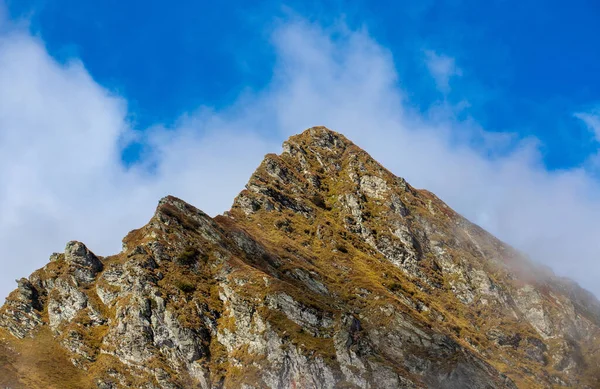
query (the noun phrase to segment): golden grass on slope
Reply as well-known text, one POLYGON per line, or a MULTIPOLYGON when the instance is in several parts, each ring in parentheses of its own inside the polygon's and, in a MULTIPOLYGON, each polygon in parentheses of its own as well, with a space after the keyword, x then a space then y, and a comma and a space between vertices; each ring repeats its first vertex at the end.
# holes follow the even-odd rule
POLYGON ((28 338, 19 340, 0 330, 0 387, 9 387, 13 389, 22 388, 75 389, 93 387, 92 383, 85 372, 76 368, 71 362, 65 350, 57 345, 49 329, 44 328, 36 334, 35 339, 28 338), (11 350, 19 350, 18 353, 11 350))

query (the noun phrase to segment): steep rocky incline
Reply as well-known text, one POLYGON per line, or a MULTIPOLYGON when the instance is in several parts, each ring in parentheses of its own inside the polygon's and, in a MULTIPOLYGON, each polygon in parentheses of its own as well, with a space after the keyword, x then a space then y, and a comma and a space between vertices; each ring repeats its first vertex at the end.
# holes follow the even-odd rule
POLYGON ((282 155, 267 155, 229 211, 215 218, 172 196, 161 200, 149 224, 125 236, 121 254, 98 258, 82 242, 68 242, 64 253, 53 254, 45 267, 20 280, 0 311, 0 388, 282 388, 600 388, 600 303, 591 294, 532 261, 451 210, 432 193, 414 188, 388 171, 342 135, 318 126, 285 141, 282 155))

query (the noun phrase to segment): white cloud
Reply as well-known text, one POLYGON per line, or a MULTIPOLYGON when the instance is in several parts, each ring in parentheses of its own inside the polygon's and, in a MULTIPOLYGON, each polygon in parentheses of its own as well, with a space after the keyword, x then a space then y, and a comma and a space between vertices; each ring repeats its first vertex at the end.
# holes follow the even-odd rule
MULTIPOLYGON (((548 172, 543 168, 535 140, 521 142, 512 151, 490 159, 485 155, 507 145, 504 137, 490 136, 474 122, 458 122, 451 113, 422 116, 412 109, 398 82, 391 53, 373 41, 365 31, 349 31, 343 27, 326 30, 298 19, 280 26, 272 35, 277 57, 272 83, 263 91, 244 95, 229 108, 218 112, 204 107, 182 119, 173 130, 158 125, 141 135, 152 152, 144 163, 125 170, 119 160, 121 141, 135 135, 126 123, 126 103, 94 82, 79 62, 61 65, 50 58, 39 40, 21 32, 4 33, 0 38, 0 147, 0 260, 4 270, 0 276, 0 296, 14 287, 13 280, 43 265, 51 251, 59 251, 69 239, 80 239, 102 256, 119 250, 120 240, 129 230, 145 224, 160 197, 171 192, 213 215, 227 209, 266 152, 278 152, 283 139, 313 125, 325 125, 346 135, 397 174, 408 179, 415 186, 430 189, 464 215, 563 274, 570 276, 600 295, 596 281, 600 272, 598 262, 600 227, 600 187, 582 170, 548 172), (473 150, 464 139, 477 136, 486 139, 485 149, 473 150), (150 174, 145 165, 154 166, 150 174)), ((452 75, 451 67, 436 65, 442 74, 452 75)))
POLYGON ((585 112, 579 112, 574 114, 575 117, 583 121, 589 130, 594 134, 596 141, 600 142, 600 109, 595 109, 585 112))
POLYGON ((456 66, 455 59, 442 54, 439 54, 431 50, 424 50, 425 58, 425 63, 430 73, 434 79, 437 87, 440 92, 447 93, 450 91, 450 79, 455 76, 462 76, 462 70, 456 66))
POLYGON ((72 239, 82 240, 101 256, 119 252, 121 238, 130 230, 145 224, 150 217, 159 198, 170 192, 204 207, 206 211, 215 214, 228 208, 234 196, 243 186, 264 153, 279 146, 244 131, 242 123, 220 122, 213 114, 197 115, 196 122, 183 121, 175 133, 159 128, 148 132, 150 140, 156 144, 154 156, 158 163, 156 173, 150 174, 140 166, 127 170, 120 163, 122 140, 135 137, 126 120, 126 103, 94 82, 81 63, 74 62, 62 65, 50 58, 41 41, 22 32, 13 30, 0 36, 0 160, 0 261, 3 270, 0 274, 0 297, 5 295, 15 287, 14 279, 29 275, 35 269, 43 266, 52 252, 62 251, 66 242, 72 239), (206 134, 201 136, 196 130, 201 126, 206 134))

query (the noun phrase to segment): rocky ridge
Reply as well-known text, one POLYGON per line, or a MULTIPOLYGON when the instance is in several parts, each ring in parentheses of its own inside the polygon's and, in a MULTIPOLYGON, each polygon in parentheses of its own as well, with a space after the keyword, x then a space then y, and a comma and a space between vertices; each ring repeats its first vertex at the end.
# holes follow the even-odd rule
POLYGON ((212 218, 182 200, 169 196, 161 200, 149 224, 126 235, 121 253, 107 257, 96 257, 82 242, 68 242, 64 253, 52 255, 47 265, 19 283, 0 310, 0 387, 27 388, 348 388, 600 388, 600 302, 571 281, 556 276, 456 213, 429 191, 413 189, 405 180, 393 175, 345 137, 322 127, 314 127, 284 142, 282 155, 268 154, 226 214, 212 218))

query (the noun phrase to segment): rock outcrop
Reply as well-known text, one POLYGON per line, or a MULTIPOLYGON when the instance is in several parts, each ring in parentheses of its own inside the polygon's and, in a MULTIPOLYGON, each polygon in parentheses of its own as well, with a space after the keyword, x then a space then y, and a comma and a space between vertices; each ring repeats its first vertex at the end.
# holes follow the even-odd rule
POLYGON ((226 214, 213 218, 171 195, 161 200, 149 224, 125 236, 121 254, 98 258, 83 243, 69 242, 64 253, 54 255, 45 267, 20 280, 0 311, 0 387, 27 388, 292 388, 586 388, 600 388, 600 302, 571 281, 559 278, 460 216, 430 192, 413 188, 406 181, 393 175, 343 136, 320 126, 285 141, 282 155, 268 154, 226 214))

